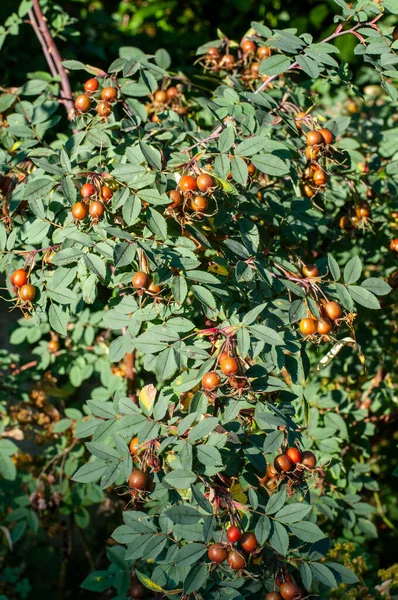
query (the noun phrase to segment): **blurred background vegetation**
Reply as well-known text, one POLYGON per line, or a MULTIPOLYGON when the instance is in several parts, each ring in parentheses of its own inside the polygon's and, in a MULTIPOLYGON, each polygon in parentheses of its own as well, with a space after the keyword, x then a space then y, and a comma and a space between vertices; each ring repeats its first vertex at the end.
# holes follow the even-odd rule
MULTIPOLYGON (((99 67, 106 67, 118 54, 119 47, 126 45, 140 47, 144 52, 151 53, 161 46, 167 48, 172 57, 174 69, 182 68, 189 74, 197 46, 216 38, 218 29, 229 38, 239 40, 250 26, 251 21, 263 21, 272 28, 296 28, 299 33, 310 32, 316 41, 331 33, 334 27, 333 16, 338 8, 333 0, 309 0, 305 1, 289 0, 217 0, 93 0, 71 0, 59 3, 60 8, 51 2, 51 20, 60 32, 57 42, 64 58, 74 58, 99 67), (65 24, 65 13, 69 14, 69 22, 65 24)), ((15 0, 3 0, 0 4, 0 22, 15 35, 8 36, 1 50, 1 81, 3 85, 19 85, 25 81, 27 72, 48 69, 34 33, 28 24, 22 26, 25 30, 18 32, 11 16, 18 6, 15 0), (23 33, 24 43, 22 47, 17 33, 23 33)), ((345 36, 337 41, 345 59, 354 67, 356 58, 353 53, 355 42, 353 36, 345 36)))

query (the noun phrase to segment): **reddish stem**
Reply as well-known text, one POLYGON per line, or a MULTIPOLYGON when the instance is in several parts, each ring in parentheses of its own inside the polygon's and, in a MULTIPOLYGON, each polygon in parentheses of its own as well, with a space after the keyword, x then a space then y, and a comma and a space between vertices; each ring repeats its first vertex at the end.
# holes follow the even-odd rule
MULTIPOLYGON (((75 111, 69 79, 66 71, 62 64, 62 59, 57 47, 47 25, 47 21, 41 9, 39 0, 33 0, 33 8, 37 21, 37 25, 46 46, 45 57, 50 56, 61 79, 61 101, 64 105, 66 109, 68 118, 71 122, 75 117, 75 111)), ((36 33, 36 30, 32 21, 32 26, 36 33)), ((39 39, 40 43, 42 43, 40 37, 39 39)))
POLYGON ((47 47, 43 36, 40 30, 36 20, 35 15, 31 8, 28 13, 29 18, 29 22, 33 29, 39 41, 42 48, 43 53, 45 57, 51 73, 53 77, 56 77, 58 74, 52 58, 49 52, 47 47))
MULTIPOLYGON (((376 21, 374 20, 369 23, 363 24, 359 23, 350 29, 348 30, 342 30, 343 25, 341 24, 336 28, 335 32, 326 38, 319 43, 326 43, 340 36, 348 34, 352 34, 356 35, 356 29, 360 27, 364 27, 367 25, 373 26, 371 25, 376 21)), ((279 72, 278 74, 270 76, 260 85, 254 93, 256 94, 260 92, 273 80, 280 75, 279 72)), ((285 72, 299 67, 298 62, 294 61, 286 70, 285 72)))

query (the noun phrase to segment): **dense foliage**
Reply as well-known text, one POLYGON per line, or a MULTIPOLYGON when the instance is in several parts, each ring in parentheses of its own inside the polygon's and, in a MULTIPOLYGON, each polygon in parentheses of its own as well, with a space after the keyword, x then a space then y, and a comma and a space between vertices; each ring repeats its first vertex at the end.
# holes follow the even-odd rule
POLYGON ((107 70, 73 58, 61 61, 53 37, 71 35, 76 24, 56 4, 25 0, 5 25, 5 43, 28 20, 40 42, 51 73, 35 71, 22 86, 4 88, 0 98, 0 166, 1 172, 0 271, 4 274, 3 309, 19 316, 0 356, 0 516, 5 545, 0 554, 0 598, 35 598, 55 590, 63 599, 81 587, 105 598, 151 597, 155 594, 213 600, 328 598, 393 598, 398 574, 386 549, 393 545, 397 509, 394 494, 397 340, 396 320, 398 192, 398 145, 396 129, 398 41, 394 41, 396 1, 335 3, 334 27, 321 38, 254 20, 239 41, 223 35, 200 46, 193 61, 194 76, 174 72, 167 49, 148 54, 134 46, 123 45, 107 70), (354 57, 362 63, 355 77, 334 42, 346 38, 354 42, 354 57), (79 82, 71 98, 70 79, 79 82))

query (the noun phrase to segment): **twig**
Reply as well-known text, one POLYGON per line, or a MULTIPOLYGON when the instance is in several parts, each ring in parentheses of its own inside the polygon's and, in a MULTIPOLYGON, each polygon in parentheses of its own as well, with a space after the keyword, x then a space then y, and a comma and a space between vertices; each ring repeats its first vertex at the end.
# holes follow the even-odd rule
POLYGON ((47 47, 47 51, 54 62, 54 64, 61 79, 61 100, 67 110, 68 120, 74 120, 75 115, 75 111, 72 97, 72 93, 68 76, 66 71, 62 64, 62 59, 57 47, 47 25, 46 19, 41 9, 39 0, 33 0, 33 8, 37 21, 39 29, 47 47))
POLYGON ((46 464, 42 469, 37 478, 38 482, 39 481, 41 477, 47 470, 50 466, 60 458, 69 453, 75 446, 79 441, 76 437, 70 446, 69 446, 64 450, 55 456, 49 461, 46 464))
POLYGON ((13 371, 12 371, 11 375, 14 376, 15 376, 28 369, 32 368, 36 366, 38 361, 36 360, 25 364, 18 368, 13 371))
POLYGON ((220 136, 220 135, 223 130, 223 126, 220 126, 214 131, 206 138, 183 150, 183 153, 186 153, 199 145, 207 143, 207 142, 220 136))

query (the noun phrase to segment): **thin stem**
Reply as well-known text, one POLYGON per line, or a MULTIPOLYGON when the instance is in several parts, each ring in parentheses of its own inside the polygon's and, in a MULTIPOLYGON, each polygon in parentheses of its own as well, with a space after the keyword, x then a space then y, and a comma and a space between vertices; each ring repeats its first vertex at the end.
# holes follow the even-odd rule
POLYGON ((68 120, 74 120, 75 116, 75 111, 72 97, 72 93, 68 76, 66 71, 62 64, 62 59, 54 40, 47 25, 47 21, 41 9, 39 0, 33 0, 33 8, 37 21, 39 29, 47 47, 47 51, 53 61, 61 80, 61 100, 67 110, 68 120))
POLYGON ((53 77, 56 77, 58 74, 51 55, 49 52, 42 34, 37 23, 34 13, 31 8, 28 13, 29 18, 29 22, 33 29, 39 41, 51 73, 53 77))
MULTIPOLYGON (((371 26, 374 21, 364 24, 359 23, 355 25, 355 26, 348 30, 342 30, 343 26, 341 23, 336 29, 335 32, 326 38, 319 43, 326 43, 340 36, 348 34, 352 34, 356 35, 356 29, 360 27, 364 27, 367 25, 371 26)), ((279 76, 279 73, 274 75, 270 76, 256 89, 254 93, 256 94, 260 92, 272 81, 279 76)), ((290 65, 285 72, 299 67, 298 61, 293 61, 290 65)), ((363 39, 360 39, 361 43, 365 43, 363 39)))
POLYGON ((189 151, 202 144, 204 144, 220 136, 220 135, 223 130, 223 126, 220 125, 215 131, 214 131, 206 138, 183 150, 183 153, 187 153, 189 151))

